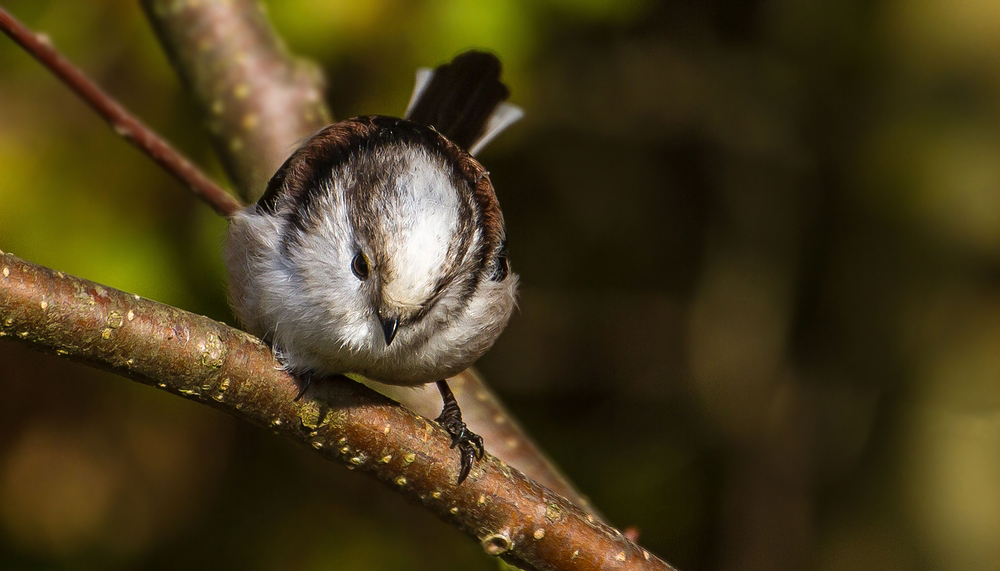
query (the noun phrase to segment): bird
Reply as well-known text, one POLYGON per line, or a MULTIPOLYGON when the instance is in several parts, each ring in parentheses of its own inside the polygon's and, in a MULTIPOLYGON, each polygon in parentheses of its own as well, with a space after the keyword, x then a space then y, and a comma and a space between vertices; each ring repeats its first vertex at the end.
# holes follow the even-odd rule
POLYGON ((501 63, 494 54, 469 50, 433 70, 420 68, 406 113, 402 118, 376 115, 359 116, 325 126, 294 151, 275 173, 258 201, 231 216, 224 252, 231 305, 243 327, 269 344, 280 364, 303 383, 296 400, 308 390, 313 378, 352 374, 387 384, 409 386, 436 383, 444 403, 437 421, 448 433, 460 453, 459 485, 466 479, 475 460, 484 456, 483 438, 468 429, 446 379, 469 367, 491 347, 510 319, 515 303, 518 276, 511 272, 504 219, 488 172, 474 156, 493 138, 524 115, 520 108, 506 102, 510 92, 501 79, 501 63))

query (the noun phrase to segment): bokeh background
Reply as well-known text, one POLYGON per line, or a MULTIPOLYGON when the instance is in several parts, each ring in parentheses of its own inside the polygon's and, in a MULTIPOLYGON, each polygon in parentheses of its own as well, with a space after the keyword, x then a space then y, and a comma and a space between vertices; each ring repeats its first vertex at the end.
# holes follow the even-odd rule
MULTIPOLYGON (((403 0, 339 1, 270 1, 270 16, 292 50, 317 61, 329 76, 329 101, 337 116, 403 112, 415 67, 438 64, 471 46, 499 53, 515 100, 529 115, 482 154, 506 212, 513 267, 521 276, 520 312, 480 368, 532 434, 615 525, 637 527, 641 543, 684 570, 984 570, 1000 568, 1000 7, 994 0, 403 0)), ((210 409, 4 341, 0 343, 0 569, 493 569, 475 543, 371 481, 290 443, 210 409)), ((224 223, 108 128, 6 37, 0 40, 0 248, 29 260, 232 323, 219 255, 224 223)), ((40 31, 133 110, 221 179, 201 124, 134 1, 6 0, 3 6, 40 31)))

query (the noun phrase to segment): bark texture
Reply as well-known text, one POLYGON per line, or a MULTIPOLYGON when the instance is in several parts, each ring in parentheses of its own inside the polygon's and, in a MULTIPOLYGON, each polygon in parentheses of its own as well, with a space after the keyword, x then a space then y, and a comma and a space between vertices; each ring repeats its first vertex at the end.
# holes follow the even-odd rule
POLYGON ((270 350, 254 337, 207 318, 20 260, 9 253, 0 255, 0 336, 94 366, 211 406, 302 443, 327 458, 369 474, 478 540, 486 552, 525 569, 673 569, 588 513, 489 454, 474 467, 466 483, 455 485, 459 461, 447 434, 435 424, 362 385, 345 379, 325 379, 301 401, 294 401, 298 382, 277 367, 270 350))

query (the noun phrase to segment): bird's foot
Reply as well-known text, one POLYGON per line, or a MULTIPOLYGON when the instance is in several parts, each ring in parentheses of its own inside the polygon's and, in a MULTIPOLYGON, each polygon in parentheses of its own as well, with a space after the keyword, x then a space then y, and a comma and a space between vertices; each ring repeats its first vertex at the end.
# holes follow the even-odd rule
POLYGON ((462 414, 454 395, 445 380, 436 382, 444 403, 441 414, 434 420, 448 432, 452 439, 451 448, 458 448, 461 455, 461 466, 457 483, 461 484, 468 476, 475 459, 481 459, 484 454, 484 446, 482 438, 477 434, 469 430, 462 418, 462 414))

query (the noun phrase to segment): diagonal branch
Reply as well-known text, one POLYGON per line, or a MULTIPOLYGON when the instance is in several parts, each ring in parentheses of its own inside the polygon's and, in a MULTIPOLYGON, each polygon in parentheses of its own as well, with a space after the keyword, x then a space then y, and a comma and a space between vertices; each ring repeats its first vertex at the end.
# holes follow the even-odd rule
POLYGON ((241 206, 237 200, 210 180, 197 167, 143 123, 125 109, 57 51, 46 36, 33 33, 0 6, 0 29, 40 62, 97 112, 116 132, 153 159, 158 164, 208 204, 220 215, 229 216, 241 206))
POLYGON ((299 403, 292 400, 297 390, 294 379, 278 368, 269 349, 254 337, 207 318, 20 260, 10 254, 0 254, 0 338, 12 338, 33 347, 94 366, 211 406, 313 448, 323 456, 374 477, 479 541, 486 552, 525 569, 674 569, 579 508, 490 455, 478 462, 464 484, 454 485, 458 463, 443 429, 362 385, 346 380, 327 379, 299 403))

